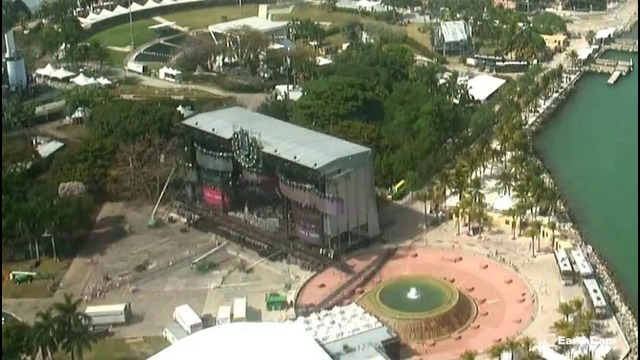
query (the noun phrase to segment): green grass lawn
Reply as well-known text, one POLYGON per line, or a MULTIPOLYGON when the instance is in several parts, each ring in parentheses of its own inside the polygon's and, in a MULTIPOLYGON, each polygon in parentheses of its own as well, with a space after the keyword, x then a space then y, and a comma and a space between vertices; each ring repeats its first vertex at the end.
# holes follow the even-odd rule
MULTIPOLYGON (((146 337, 144 338, 122 339, 111 338, 100 340, 92 346, 91 350, 84 354, 83 360, 145 360, 152 355, 169 346, 169 343, 161 337, 146 337)), ((65 354, 57 354, 53 360, 68 360, 71 358, 65 354)))
MULTIPOLYGON (((126 24, 120 25, 98 33, 89 38, 88 41, 97 41, 102 43, 106 46, 125 47, 131 44, 130 28, 128 23, 126 24)), ((138 46, 153 40, 156 38, 154 31, 148 28, 159 23, 150 18, 148 19, 140 20, 133 23, 133 31, 135 44, 138 46)))
POLYGON ((109 49, 108 48, 109 55, 110 53, 109 63, 114 66, 118 67, 123 66, 124 60, 127 55, 127 53, 125 52, 117 51, 109 49))
POLYGON ((162 16, 166 20, 173 22, 180 26, 187 27, 191 30, 204 29, 210 25, 223 22, 223 17, 226 17, 226 21, 230 21, 247 17, 257 16, 257 12, 258 6, 254 4, 250 5, 245 5, 240 8, 237 6, 226 6, 195 10, 183 12, 162 16))
POLYGON ((71 260, 64 259, 56 262, 52 259, 43 259, 40 265, 37 269, 32 269, 34 260, 15 262, 8 262, 3 264, 3 272, 19 271, 30 271, 35 272, 42 276, 42 279, 35 278, 31 283, 17 284, 7 280, 2 285, 3 298, 43 298, 52 296, 50 284, 53 282, 60 281, 64 275, 70 264, 71 260))

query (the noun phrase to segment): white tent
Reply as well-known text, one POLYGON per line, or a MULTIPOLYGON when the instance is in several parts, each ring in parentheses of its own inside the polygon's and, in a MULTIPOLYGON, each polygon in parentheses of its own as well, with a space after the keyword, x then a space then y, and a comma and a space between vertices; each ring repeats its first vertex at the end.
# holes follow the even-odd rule
POLYGON ((134 2, 133 2, 130 7, 131 11, 134 12, 139 10, 144 9, 144 6, 138 3, 134 2))
POLYGON ((101 85, 104 86, 111 85, 112 83, 113 82, 104 77, 101 77, 95 80, 101 85))
POLYGON ((79 86, 86 86, 97 85, 98 83, 94 78, 88 77, 82 73, 70 80, 73 83, 79 86))
POLYGON ((367 10, 371 9, 377 6, 381 5, 381 2, 377 2, 365 0, 361 0, 356 3, 356 7, 361 8, 367 10))
POLYGON ((75 75, 75 73, 69 71, 64 69, 65 68, 62 68, 55 70, 50 76, 53 78, 61 80, 69 78, 75 75))
POLYGON ((56 70, 51 64, 47 64, 44 68, 40 68, 35 71, 35 72, 37 75, 50 77, 56 70))
POLYGON ((128 13, 128 9, 122 6, 118 5, 112 12, 114 15, 118 15, 128 13))
POLYGON ((506 211, 512 208, 514 204, 513 200, 512 200, 511 196, 507 195, 503 195, 494 202, 493 207, 492 205, 493 210, 500 211, 506 211))

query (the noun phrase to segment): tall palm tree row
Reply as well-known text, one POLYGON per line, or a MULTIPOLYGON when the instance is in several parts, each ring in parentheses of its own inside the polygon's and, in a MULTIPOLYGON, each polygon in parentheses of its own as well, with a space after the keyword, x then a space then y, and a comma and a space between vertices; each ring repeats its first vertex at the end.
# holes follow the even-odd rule
MULTIPOLYGON (((463 216, 470 227, 472 222, 480 224, 484 221, 486 212, 480 177, 489 163, 498 162, 497 184, 503 194, 508 195, 514 193, 517 203, 510 213, 513 219, 523 223, 529 215, 532 220, 538 220, 542 216, 547 216, 547 223, 564 208, 559 192, 545 172, 543 164, 535 157, 532 139, 532 132, 527 128, 530 116, 538 112, 540 105, 558 93, 565 79, 562 67, 546 70, 536 65, 511 84, 509 91, 503 91, 496 101, 494 127, 490 137, 494 140, 493 144, 487 139, 477 143, 459 157, 453 169, 441 175, 436 183, 442 190, 442 186, 458 196, 455 214, 463 216)), ((531 231, 518 227, 517 235, 521 235, 526 230, 528 236, 532 238, 532 252, 540 248, 540 236, 543 223, 534 225, 531 231), (537 247, 533 244, 538 239, 537 247)), ((447 193, 439 190, 444 200, 447 193)), ((554 222, 552 233, 557 228, 554 222)), ((512 235, 516 237, 516 226, 512 235)))
POLYGON ((36 320, 32 326, 22 323, 11 323, 3 326, 3 357, 12 358, 38 358, 46 360, 51 360, 55 354, 61 351, 65 353, 73 360, 82 360, 85 350, 90 349, 95 340, 90 329, 90 318, 79 310, 82 301, 73 299, 72 295, 66 294, 62 301, 54 304, 51 308, 36 314, 36 320), (5 346, 5 340, 10 340, 10 346, 5 346), (15 338, 19 335, 19 339, 15 338))

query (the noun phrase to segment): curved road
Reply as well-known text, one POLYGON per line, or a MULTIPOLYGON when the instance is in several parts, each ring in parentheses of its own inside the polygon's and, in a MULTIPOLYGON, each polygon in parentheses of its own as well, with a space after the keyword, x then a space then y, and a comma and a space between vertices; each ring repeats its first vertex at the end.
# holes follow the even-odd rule
MULTIPOLYGON (((159 88, 183 88, 197 90, 209 93, 214 95, 226 97, 233 97, 242 105, 250 109, 255 109, 267 98, 268 94, 264 93, 235 93, 226 91, 218 87, 196 84, 182 84, 174 83, 143 75, 133 73, 125 70, 127 76, 138 78, 143 85, 159 88)), ((138 47, 126 55, 123 61, 123 66, 126 70, 126 64, 133 59, 142 51, 148 47, 179 35, 173 35, 154 40, 146 43, 138 47)))

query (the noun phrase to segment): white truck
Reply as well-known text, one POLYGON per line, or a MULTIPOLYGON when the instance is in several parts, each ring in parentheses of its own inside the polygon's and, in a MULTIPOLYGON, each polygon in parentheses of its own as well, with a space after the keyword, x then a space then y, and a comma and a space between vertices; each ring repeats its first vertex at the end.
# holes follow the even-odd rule
POLYGON ((184 329, 188 334, 192 334, 203 329, 203 323, 200 317, 188 304, 184 304, 179 306, 175 308, 173 315, 174 321, 184 329))
POLYGON ((127 303, 108 305, 88 306, 84 312, 90 318, 92 326, 101 326, 122 325, 127 323, 131 316, 131 308, 130 303, 127 303))
POLYGON ((227 324, 231 322, 231 306, 220 306, 218 310, 217 316, 216 319, 216 325, 222 325, 227 324))
POLYGON ((233 322, 244 322, 248 319, 246 319, 247 311, 247 299, 248 298, 244 297, 242 298, 238 298, 234 299, 233 306, 233 322))

